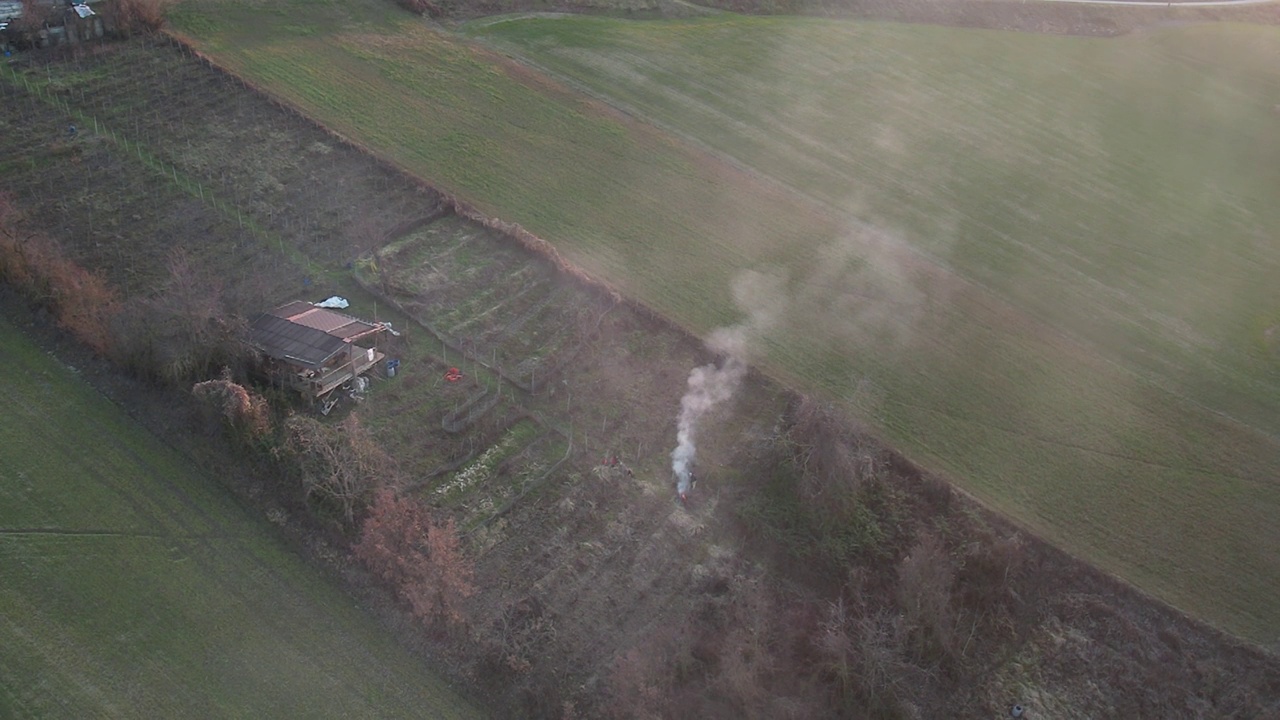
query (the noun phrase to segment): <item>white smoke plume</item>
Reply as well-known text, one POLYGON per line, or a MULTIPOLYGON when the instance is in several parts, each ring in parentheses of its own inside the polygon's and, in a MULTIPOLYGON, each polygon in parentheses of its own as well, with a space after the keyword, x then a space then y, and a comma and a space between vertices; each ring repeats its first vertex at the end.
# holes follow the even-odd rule
POLYGON ((688 379, 688 389, 682 399, 678 421, 677 446, 672 453, 672 468, 677 480, 677 491, 683 496, 689 489, 696 452, 695 433, 699 420, 716 405, 732 397, 746 373, 745 346, 745 334, 743 325, 716 331, 708 342, 710 349, 725 354, 720 364, 712 363, 694 368, 688 379))
POLYGON ((777 318, 785 306, 785 296, 781 289, 784 281, 754 272, 747 272, 737 277, 733 285, 735 301, 750 316, 746 322, 713 331, 707 341, 707 348, 721 356, 720 361, 694 368, 688 378, 688 389, 681 400, 677 429, 677 446, 671 453, 672 469, 677 481, 677 492, 683 497, 690 488, 697 449, 695 438, 699 422, 708 411, 733 396, 747 372, 747 347, 752 336, 767 329, 777 318))

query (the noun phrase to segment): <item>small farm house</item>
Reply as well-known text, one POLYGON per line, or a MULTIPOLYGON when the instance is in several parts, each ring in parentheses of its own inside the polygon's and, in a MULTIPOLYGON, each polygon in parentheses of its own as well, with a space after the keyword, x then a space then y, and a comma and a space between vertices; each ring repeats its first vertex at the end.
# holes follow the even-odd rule
POLYGON ((103 37, 105 31, 111 29, 104 25, 103 18, 90 8, 89 2, 96 3, 100 0, 0 0, 0 51, 7 55, 16 49, 42 48, 65 43, 76 43, 103 37))
POLYGON ((383 323, 369 322, 303 301, 296 301, 257 316, 251 323, 250 341, 266 358, 264 369, 272 381, 294 389, 307 398, 321 398, 351 382, 374 366, 386 356, 375 348, 378 336, 389 327, 383 323))

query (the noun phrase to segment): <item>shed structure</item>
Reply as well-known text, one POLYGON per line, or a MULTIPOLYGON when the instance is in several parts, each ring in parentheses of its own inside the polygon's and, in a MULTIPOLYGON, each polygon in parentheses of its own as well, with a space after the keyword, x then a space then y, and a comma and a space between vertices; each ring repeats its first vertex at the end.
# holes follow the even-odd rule
POLYGON ((386 356, 375 348, 377 337, 387 329, 386 324, 365 321, 302 301, 295 301, 261 314, 251 321, 250 342, 266 356, 265 370, 272 380, 293 388, 306 397, 321 398, 369 370, 386 356))

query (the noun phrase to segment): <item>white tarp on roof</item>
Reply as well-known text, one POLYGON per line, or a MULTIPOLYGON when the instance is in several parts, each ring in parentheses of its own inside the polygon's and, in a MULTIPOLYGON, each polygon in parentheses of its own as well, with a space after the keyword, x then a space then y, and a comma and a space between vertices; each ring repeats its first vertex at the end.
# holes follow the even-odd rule
POLYGON ((330 309, 344 309, 349 306, 349 302, 344 298, 337 296, 333 296, 319 303, 315 303, 315 307, 330 309))
POLYGON ((78 4, 73 6, 74 10, 80 18, 84 19, 95 14, 93 10, 84 4, 78 4))

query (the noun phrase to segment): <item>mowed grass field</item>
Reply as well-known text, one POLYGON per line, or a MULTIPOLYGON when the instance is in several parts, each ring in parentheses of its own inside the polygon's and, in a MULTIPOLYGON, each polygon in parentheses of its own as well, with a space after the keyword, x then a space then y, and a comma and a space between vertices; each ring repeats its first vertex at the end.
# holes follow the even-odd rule
POLYGON ((868 418, 901 450, 1047 538, 1186 610, 1259 643, 1280 642, 1280 380, 1280 242, 1280 67, 1280 34, 1275 29, 1231 26, 1180 27, 1106 40, 912 26, 724 16, 693 21, 639 22, 583 18, 490 20, 470 27, 491 49, 440 32, 381 3, 270 5, 188 0, 176 13, 176 25, 216 58, 404 167, 552 241, 574 261, 698 333, 741 318, 733 280, 747 269, 772 279, 773 292, 738 293, 777 318, 757 339, 755 361, 785 381, 841 399, 868 418), (567 80, 556 83, 503 57, 504 53, 530 60, 567 80), (655 121, 661 130, 612 111, 601 98, 655 121))
POLYGON ((0 435, 0 704, 0 717, 247 717, 412 717, 469 718, 480 716, 331 585, 274 538, 268 525, 235 505, 213 479, 192 468, 66 368, 42 352, 8 322, 0 318, 0 359, 12 373, 0 435))

